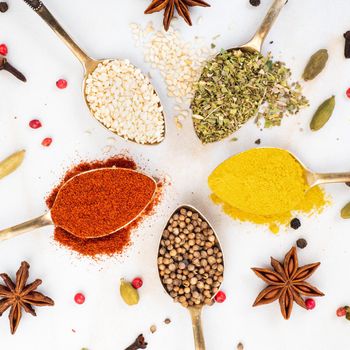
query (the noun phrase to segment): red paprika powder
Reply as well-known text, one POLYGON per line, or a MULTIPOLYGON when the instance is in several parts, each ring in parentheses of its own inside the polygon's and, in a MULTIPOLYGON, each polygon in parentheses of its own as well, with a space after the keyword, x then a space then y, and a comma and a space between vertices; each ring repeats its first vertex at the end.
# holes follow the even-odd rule
MULTIPOLYGON (((150 204, 143 213, 141 217, 125 228, 120 230, 113 234, 105 237, 89 239, 79 238, 72 235, 63 229, 58 227, 55 228, 54 235, 55 240, 62 245, 76 251, 81 254, 94 257, 98 255, 112 255, 122 253, 131 242, 130 237, 131 233, 140 223, 144 218, 152 212, 154 207, 159 201, 160 190, 162 186, 159 183, 157 190, 157 194, 155 199, 150 204)), ((74 167, 67 172, 62 181, 52 192, 47 199, 46 202, 49 209, 53 207, 57 194, 63 184, 73 177, 83 172, 90 170, 102 168, 118 167, 136 170, 137 166, 135 162, 132 160, 123 156, 118 156, 103 161, 83 162, 74 167)))

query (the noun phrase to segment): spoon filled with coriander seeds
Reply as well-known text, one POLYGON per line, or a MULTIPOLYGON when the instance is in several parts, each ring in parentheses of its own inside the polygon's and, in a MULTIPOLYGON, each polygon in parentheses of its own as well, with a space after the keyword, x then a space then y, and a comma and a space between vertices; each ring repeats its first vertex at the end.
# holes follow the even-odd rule
POLYGON ((159 247, 157 263, 160 280, 166 292, 177 302, 189 310, 192 320, 195 348, 197 350, 205 350, 205 343, 202 326, 201 317, 202 310, 205 305, 211 306, 214 302, 213 299, 218 292, 223 281, 224 273, 224 259, 222 250, 217 236, 209 222, 198 210, 191 206, 187 205, 182 205, 172 214, 162 234, 159 247))
POLYGON ((92 116, 110 131, 126 140, 145 145, 156 145, 164 141, 166 129, 163 109, 158 95, 148 77, 126 59, 103 59, 97 60, 90 57, 77 45, 40 0, 24 0, 51 28, 80 61, 84 68, 83 93, 84 99, 92 116))
POLYGON ((284 115, 296 114, 300 109, 308 105, 306 98, 302 95, 300 84, 289 82, 292 72, 281 62, 273 62, 271 54, 264 56, 260 53, 264 41, 283 7, 285 6, 286 0, 274 0, 272 5, 259 29, 250 41, 238 47, 223 50, 204 65, 200 79, 195 85, 195 93, 191 105, 194 127, 197 137, 205 144, 223 140, 235 132, 249 120, 254 118, 265 123, 265 127, 279 125, 284 115))

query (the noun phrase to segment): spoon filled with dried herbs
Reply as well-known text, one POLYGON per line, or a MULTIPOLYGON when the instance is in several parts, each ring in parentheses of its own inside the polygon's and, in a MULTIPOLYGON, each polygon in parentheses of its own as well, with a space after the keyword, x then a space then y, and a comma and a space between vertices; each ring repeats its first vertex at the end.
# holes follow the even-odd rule
POLYGON ((222 250, 217 236, 214 230, 207 220, 198 210, 191 206, 187 205, 183 205, 175 210, 168 222, 162 234, 159 246, 157 262, 160 280, 166 292, 177 302, 189 310, 192 319, 195 347, 196 350, 205 350, 205 342, 202 328, 201 317, 202 310, 205 305, 211 306, 214 302, 213 299, 219 291, 224 275, 224 259, 222 250))
POLYGON ((306 98, 302 95, 300 83, 289 83, 291 71, 281 62, 274 62, 271 55, 263 56, 260 52, 264 41, 278 15, 285 4, 285 0, 274 0, 274 1, 262 24, 252 39, 247 43, 241 46, 222 51, 205 65, 200 78, 195 87, 196 92, 192 101, 191 106, 195 131, 200 140, 204 143, 210 143, 222 140, 236 131, 250 119, 255 118, 257 122, 263 121, 266 127, 279 125, 284 115, 296 114, 301 108, 308 105, 306 98))
POLYGON ((35 229, 50 225, 54 225, 63 229, 76 237, 84 239, 91 239, 104 237, 119 231, 134 222, 154 200, 157 186, 155 179, 134 170, 123 168, 104 168, 83 172, 73 177, 63 184, 57 195, 50 211, 39 217, 13 227, 0 231, 0 241, 5 240, 35 229))
POLYGON ((84 68, 83 93, 85 101, 93 117, 109 130, 127 140, 146 145, 155 145, 161 143, 165 137, 165 120, 162 106, 159 98, 149 79, 138 69, 127 60, 115 59, 103 59, 97 60, 90 57, 77 45, 40 0, 24 0, 51 28, 81 62, 84 68))

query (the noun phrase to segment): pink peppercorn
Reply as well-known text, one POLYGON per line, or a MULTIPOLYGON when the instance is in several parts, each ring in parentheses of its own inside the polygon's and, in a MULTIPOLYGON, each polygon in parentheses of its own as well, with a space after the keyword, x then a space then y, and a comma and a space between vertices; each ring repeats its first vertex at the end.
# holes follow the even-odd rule
POLYGON ((348 88, 346 92, 347 97, 350 98, 350 88, 348 88))
POLYGON ((42 125, 40 121, 41 120, 35 119, 34 119, 29 122, 29 126, 33 129, 37 129, 41 127, 42 127, 42 125))
POLYGON ((56 83, 57 88, 61 89, 65 89, 67 87, 68 83, 65 79, 59 79, 56 83))
POLYGON ((337 309, 336 314, 338 317, 344 317, 346 314, 346 309, 345 307, 341 307, 337 309))
POLYGON ((134 279, 133 278, 132 285, 135 289, 138 289, 142 287, 143 283, 143 282, 141 278, 138 277, 134 279))
POLYGON ((217 303, 223 303, 226 299, 226 295, 223 291, 219 291, 215 296, 215 298, 214 298, 217 303))
POLYGON ((308 300, 307 298, 305 302, 307 310, 313 310, 315 308, 316 304, 315 300, 310 298, 308 300))
POLYGON ((43 145, 41 146, 48 147, 51 145, 51 144, 53 140, 51 139, 53 138, 48 137, 44 139, 41 144, 43 145))
POLYGON ((78 304, 80 305, 84 303, 85 302, 85 298, 84 294, 80 293, 77 293, 74 298, 74 301, 78 304))
POLYGON ((6 56, 8 52, 8 48, 7 48, 6 44, 0 44, 0 55, 6 56))

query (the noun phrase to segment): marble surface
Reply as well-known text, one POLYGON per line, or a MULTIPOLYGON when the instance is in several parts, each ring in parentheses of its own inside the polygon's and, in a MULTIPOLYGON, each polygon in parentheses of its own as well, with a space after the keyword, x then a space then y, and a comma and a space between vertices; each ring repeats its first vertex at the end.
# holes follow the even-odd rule
MULTIPOLYGON (((350 100, 346 98, 345 91, 350 85, 350 60, 344 60, 342 34, 349 29, 350 2, 345 0, 289 0, 270 34, 263 52, 271 50, 276 58, 285 60, 298 80, 310 55, 320 48, 328 48, 331 58, 321 76, 305 85, 305 92, 312 106, 296 116, 284 121, 281 127, 260 131, 252 122, 237 133, 238 141, 202 146, 193 133, 190 119, 186 121, 183 130, 178 130, 173 122, 172 107, 173 101, 167 98, 164 83, 143 60, 142 50, 134 46, 129 26, 131 22, 145 24, 152 19, 156 28, 161 28, 162 15, 143 16, 148 0, 124 0, 45 0, 46 4, 64 26, 90 55, 97 57, 127 57, 146 72, 151 72, 166 109, 168 133, 165 142, 156 147, 142 147, 119 139, 111 140, 112 135, 91 118, 82 98, 81 87, 83 72, 79 62, 39 18, 21 1, 9 0, 10 10, 0 16, 0 42, 8 43, 10 60, 26 74, 28 82, 23 84, 0 71, 0 158, 24 147, 28 153, 22 168, 0 182, 0 227, 6 227, 42 214, 45 210, 44 198, 68 166, 82 158, 95 159, 126 151, 152 174, 166 174, 172 182, 158 211, 135 232, 133 245, 122 258, 110 259, 98 263, 75 255, 53 243, 51 227, 32 232, 0 244, 0 271, 13 275, 23 259, 31 264, 31 278, 43 278, 43 284, 39 290, 52 297, 56 304, 53 308, 37 308, 38 318, 25 313, 15 337, 10 335, 7 314, 0 318, 0 349, 9 350, 78 350, 85 346, 90 350, 123 350, 141 331, 146 336, 150 350, 192 350, 193 344, 190 317, 186 310, 173 303, 163 290, 158 280, 155 259, 160 234, 167 218, 178 204, 185 202, 193 204, 205 213, 218 232, 225 252, 226 272, 223 288, 227 294, 227 301, 204 311, 203 320, 207 349, 233 350, 240 340, 247 350, 309 350, 348 349, 350 345, 349 331, 350 323, 335 316, 336 307, 350 303, 350 285, 348 281, 348 267, 350 259, 350 222, 339 219, 339 211, 350 198, 350 189, 341 184, 327 186, 327 191, 333 198, 332 204, 320 217, 302 218, 302 227, 297 231, 288 229, 275 236, 262 227, 232 221, 209 201, 206 180, 209 173, 220 162, 235 153, 255 146, 254 141, 260 137, 263 146, 276 146, 292 150, 311 168, 318 171, 344 171, 350 169, 350 100), (250 306, 264 285, 249 269, 253 266, 267 266, 271 255, 280 260, 300 236, 308 240, 308 247, 299 252, 300 264, 322 261, 321 267, 309 281, 327 294, 318 300, 316 309, 308 312, 296 306, 289 321, 282 320, 277 303, 256 309, 250 306), (315 134, 309 130, 308 123, 318 104, 333 94, 337 95, 337 105, 333 118, 325 128, 315 134), (140 274, 145 281, 139 305, 131 308, 122 303, 118 290, 120 277, 131 278, 140 274), (86 294, 86 303, 81 306, 74 304, 73 297, 78 290, 86 294), (28 122, 35 117, 42 119, 43 127, 38 130, 29 129, 28 122), (54 84, 61 76, 70 82, 67 90, 58 90, 54 84), (42 148, 41 140, 49 135, 54 140, 49 148, 42 148), (149 326, 157 324, 158 331, 151 335, 149 326), (167 316, 173 321, 169 326, 162 322, 167 316)), ((185 38, 192 41, 195 35, 204 37, 209 45, 213 37, 219 34, 218 47, 231 47, 245 41, 252 35, 271 1, 265 0, 259 8, 250 7, 248 0, 214 0, 210 9, 193 8, 194 27, 189 28, 180 20, 175 25, 185 38)))

